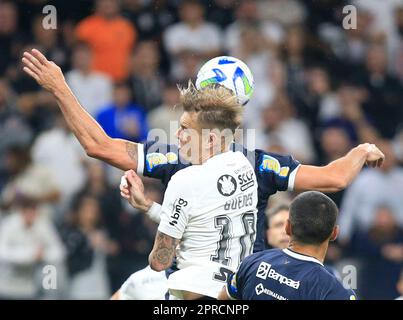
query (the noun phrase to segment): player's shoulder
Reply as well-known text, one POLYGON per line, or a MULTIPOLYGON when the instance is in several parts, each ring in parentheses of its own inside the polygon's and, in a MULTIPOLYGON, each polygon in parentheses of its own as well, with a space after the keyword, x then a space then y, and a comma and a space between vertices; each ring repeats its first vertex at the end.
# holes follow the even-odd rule
POLYGON ((326 300, 356 300, 357 298, 353 290, 349 288, 345 288, 340 280, 333 274, 323 266, 318 265, 311 269, 310 273, 314 282, 314 286, 320 287, 322 294, 322 298, 326 300))
POLYGON ((185 185, 190 187, 190 186, 194 185, 195 177, 197 180, 197 176, 201 174, 201 166, 197 165, 194 165, 183 168, 182 170, 175 172, 171 178, 170 184, 180 184, 185 185))

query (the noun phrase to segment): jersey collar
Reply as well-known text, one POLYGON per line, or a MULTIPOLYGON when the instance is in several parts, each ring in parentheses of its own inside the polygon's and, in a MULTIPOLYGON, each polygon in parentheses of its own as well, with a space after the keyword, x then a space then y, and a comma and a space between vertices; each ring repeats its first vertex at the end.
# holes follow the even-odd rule
POLYGON ((301 254, 291 250, 287 248, 282 250, 284 253, 294 258, 299 260, 308 261, 320 264, 321 266, 325 266, 319 260, 313 257, 301 254))

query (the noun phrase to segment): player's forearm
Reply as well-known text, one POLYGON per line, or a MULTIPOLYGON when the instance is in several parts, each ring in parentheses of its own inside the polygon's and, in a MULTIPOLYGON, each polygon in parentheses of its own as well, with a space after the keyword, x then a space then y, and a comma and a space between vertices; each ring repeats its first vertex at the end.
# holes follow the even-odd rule
POLYGON ((66 83, 63 83, 52 91, 63 114, 69 128, 77 138, 89 156, 95 156, 95 151, 106 142, 109 138, 97 122, 87 112, 80 104, 66 83))
POLYGON ((157 231, 153 249, 149 256, 149 263, 152 270, 159 272, 165 270, 171 266, 174 258, 175 252, 175 248, 180 241, 167 235, 159 231, 157 231))
POLYGON ((362 144, 352 149, 346 156, 345 156, 334 161, 330 163, 326 166, 330 176, 338 176, 339 185, 335 186, 338 189, 343 189, 348 186, 361 170, 365 163, 367 158, 368 153, 368 149, 367 144, 362 144))

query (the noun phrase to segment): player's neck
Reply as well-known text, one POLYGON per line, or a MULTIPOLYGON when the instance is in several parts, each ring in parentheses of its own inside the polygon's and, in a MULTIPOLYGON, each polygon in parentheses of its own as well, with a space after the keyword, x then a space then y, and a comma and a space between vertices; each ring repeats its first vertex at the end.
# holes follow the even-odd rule
POLYGON ((328 243, 326 242, 318 246, 314 245, 309 245, 301 244, 291 241, 289 246, 290 247, 288 248, 297 253, 313 257, 323 263, 324 262, 328 246, 328 243))
MULTIPOLYGON (((197 164, 202 164, 204 163, 211 158, 222 153, 228 152, 230 148, 229 149, 229 145, 225 146, 221 146, 221 148, 217 150, 218 149, 211 149, 207 151, 203 152, 199 159, 197 164)), ((193 164, 195 164, 194 162, 193 164)))

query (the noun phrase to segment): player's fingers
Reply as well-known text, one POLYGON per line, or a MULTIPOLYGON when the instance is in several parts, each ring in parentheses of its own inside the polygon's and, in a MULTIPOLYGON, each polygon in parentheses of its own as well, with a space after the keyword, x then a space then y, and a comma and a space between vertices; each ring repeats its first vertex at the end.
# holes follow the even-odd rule
POLYGON ((23 70, 25 72, 30 76, 35 79, 35 80, 39 82, 39 80, 40 80, 38 75, 31 70, 30 68, 26 67, 24 67, 23 70))
POLYGON ((24 52, 23 57, 27 59, 28 60, 40 70, 41 70, 43 66, 39 60, 34 56, 31 54, 27 52, 24 52))
POLYGON ((132 173, 133 172, 128 172, 127 176, 126 177, 126 178, 128 182, 131 186, 135 185, 136 183, 135 179, 132 173))
POLYGON ((126 194, 130 194, 130 192, 128 188, 124 187, 120 187, 120 192, 126 194))
POLYGON ((26 67, 27 67, 37 74, 40 74, 40 69, 36 66, 29 60, 23 56, 22 61, 26 67))
POLYGON ((125 194, 121 192, 122 193, 120 193, 122 197, 126 199, 130 199, 130 196, 125 194))
POLYGON ((33 55, 39 60, 41 64, 46 65, 50 62, 46 59, 46 58, 40 51, 36 49, 33 49, 31 50, 33 55))

